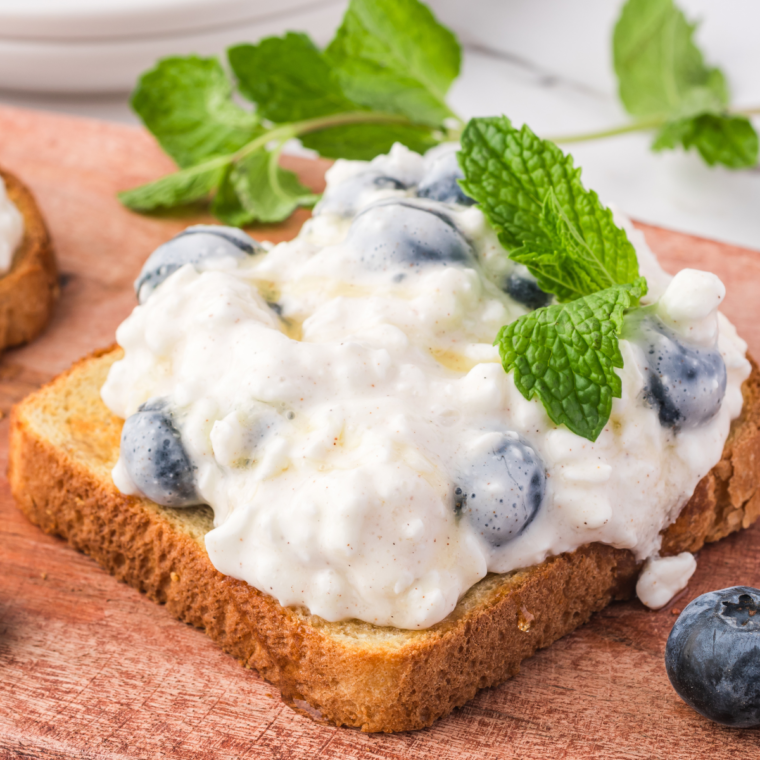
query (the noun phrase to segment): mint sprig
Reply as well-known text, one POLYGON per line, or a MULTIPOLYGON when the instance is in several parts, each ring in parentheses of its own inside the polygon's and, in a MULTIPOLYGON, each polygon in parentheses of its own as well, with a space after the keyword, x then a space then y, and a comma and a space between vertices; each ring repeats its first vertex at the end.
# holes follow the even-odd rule
POLYGON ((613 398, 621 396, 621 381, 614 369, 624 366, 618 343, 625 310, 636 307, 647 290, 646 281, 639 274, 635 249, 594 192, 583 187, 580 169, 552 142, 538 138, 526 125, 517 130, 506 117, 472 119, 463 133, 459 161, 466 178, 459 182, 466 193, 478 201, 512 260, 527 266, 542 289, 555 295, 559 303, 533 311, 501 329, 496 339, 505 372, 514 371, 515 386, 527 400, 538 397, 553 421, 594 442, 609 420, 613 398))
POLYGON ((653 144, 653 150, 673 149, 680 146, 687 150, 695 147, 709 165, 722 164, 732 169, 755 166, 758 161, 758 137, 746 115, 728 113, 729 91, 723 72, 706 64, 702 53, 692 39, 697 25, 689 23, 672 0, 628 0, 616 24, 613 37, 613 53, 615 70, 618 78, 620 99, 629 113, 641 119, 660 121, 660 127, 653 144))
POLYGON ((171 207, 211 198, 211 210, 223 221, 237 225, 285 220, 298 205, 312 205, 319 197, 299 183, 294 174, 278 168, 277 160, 284 144, 294 137, 326 158, 368 159, 389 151, 395 141, 421 152, 450 137, 449 120, 459 121, 445 103, 446 91, 458 74, 461 54, 456 39, 419 0, 351 0, 342 24, 329 48, 321 52, 305 34, 289 33, 280 38, 268 38, 255 45, 237 45, 227 52, 239 94, 255 105, 253 112, 235 104, 233 84, 215 58, 166 58, 141 77, 131 105, 163 147, 177 162, 181 171, 118 195, 124 204, 139 212, 171 207))
POLYGON ((617 337, 621 334, 625 310, 638 305, 639 300, 646 292, 646 282, 642 277, 631 284, 618 285, 564 304, 558 304, 542 308, 528 314, 501 329, 496 339, 505 372, 513 371, 516 387, 526 399, 539 398, 553 422, 567 426, 571 432, 595 442, 610 418, 613 398, 621 397, 622 383, 614 368, 624 367, 617 337))
POLYGON ((626 109, 637 120, 616 127, 580 134, 554 136, 554 142, 565 144, 606 138, 633 132, 656 130, 651 149, 656 152, 681 147, 686 150, 695 149, 709 166, 720 164, 734 170, 757 166, 760 148, 758 137, 749 117, 760 114, 760 108, 736 108, 731 106, 727 79, 719 68, 708 65, 694 40, 696 24, 690 23, 672 0, 627 0, 614 29, 612 44, 614 65, 618 80, 620 99, 626 109))
POLYGON ((611 211, 602 205, 596 193, 585 188, 581 181, 581 171, 574 166, 572 156, 566 155, 552 142, 538 138, 526 125, 517 130, 507 117, 473 118, 463 132, 459 160, 466 178, 460 182, 464 191, 478 202, 513 260, 526 265, 542 289, 557 296, 559 301, 569 301, 614 285, 633 282, 639 274, 636 254, 624 231, 615 225, 611 211))
MULTIPOLYGON (((133 108, 169 155, 176 161, 181 171, 118 195, 125 205, 140 212, 167 209, 202 200, 212 200, 212 210, 225 222, 243 224, 281 221, 298 205, 310 205, 316 197, 289 174, 272 169, 284 144, 294 137, 324 157, 368 160, 388 151, 395 141, 421 153, 443 140, 460 139, 462 124, 446 103, 447 91, 460 72, 461 50, 454 34, 439 23, 421 0, 350 0, 341 26, 326 50, 321 50, 304 34, 292 33, 230 48, 227 55, 234 79, 230 79, 218 59, 194 56, 166 58, 141 77, 132 99, 133 108), (253 111, 238 104, 235 94, 253 103, 253 111), (274 188, 275 199, 264 197, 274 188)), ((614 59, 623 103, 637 122, 589 134, 554 138, 554 142, 567 143, 656 128, 653 150, 696 149, 707 163, 741 169, 758 163, 758 137, 747 116, 760 109, 730 110, 726 78, 719 69, 708 66, 693 39, 694 30, 671 0, 628 0, 614 31, 614 59)), ((507 209, 501 229, 502 240, 510 249, 529 240, 519 231, 524 216, 544 217, 544 229, 535 245, 519 255, 531 258, 533 271, 543 283, 546 239, 552 235, 549 211, 543 213, 544 193, 522 196, 522 189, 512 189, 514 212, 507 209)), ((583 238, 581 247, 598 257, 594 239, 608 240, 590 230, 583 209, 571 212, 572 199, 559 185, 555 190, 559 218, 565 219, 566 240, 583 238)), ((540 164, 554 152, 535 138, 538 149, 534 156, 529 141, 522 145, 526 185, 543 183, 540 164)), ((564 168, 560 161, 550 170, 572 190, 572 158, 564 168)), ((614 276, 614 282, 631 281, 631 272, 614 276)), ((556 291, 564 301, 580 291, 556 291)), ((529 229, 541 228, 528 218, 529 229)), ((626 257, 616 257, 626 267, 626 257)))

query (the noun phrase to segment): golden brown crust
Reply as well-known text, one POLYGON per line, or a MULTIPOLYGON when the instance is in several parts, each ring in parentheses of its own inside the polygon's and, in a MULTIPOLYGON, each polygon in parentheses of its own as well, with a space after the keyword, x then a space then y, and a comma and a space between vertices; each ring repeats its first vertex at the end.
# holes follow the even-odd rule
MULTIPOLYGON (((15 407, 11 418, 10 484, 20 507, 34 523, 96 559, 109 572, 167 606, 172 615, 201 628, 231 654, 281 689, 285 701, 323 720, 373 731, 399 731, 423 728, 471 699, 478 689, 498 684, 518 672, 521 661, 582 624, 613 599, 632 596, 638 568, 632 553, 596 543, 513 574, 490 575, 474 586, 445 621, 425 631, 399 631, 355 621, 329 623, 300 610, 282 608, 275 600, 240 581, 222 575, 210 564, 202 539, 212 522, 209 508, 171 510, 118 492, 107 475, 116 459, 122 422, 107 411, 96 392, 119 351, 111 351, 90 356, 15 407)), ((745 404, 742 416, 734 422, 721 462, 704 478, 679 518, 664 534, 665 553, 693 550, 751 523, 760 511, 758 460, 760 453, 760 374, 755 365, 743 388, 745 404)))
POLYGON ((0 176, 3 180, 9 197, 22 214, 25 226, 24 237, 14 256, 11 268, 4 276, 0 276, 0 350, 30 341, 42 331, 48 322, 59 293, 58 273, 50 237, 34 197, 22 182, 12 174, 0 168, 0 176))

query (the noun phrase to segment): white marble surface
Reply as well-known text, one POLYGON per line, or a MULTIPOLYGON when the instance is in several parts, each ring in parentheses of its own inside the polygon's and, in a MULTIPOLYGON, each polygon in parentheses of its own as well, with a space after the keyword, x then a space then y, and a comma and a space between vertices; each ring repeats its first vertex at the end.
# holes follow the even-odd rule
MULTIPOLYGON (((610 44, 612 29, 622 4, 619 0, 575 0, 571 3, 554 0, 475 0, 466 4, 458 0, 431 0, 443 22, 456 25, 468 47, 463 74, 452 90, 451 103, 465 116, 504 113, 518 123, 526 122, 538 133, 546 137, 595 131, 625 123, 628 118, 617 99, 610 44)), ((652 134, 640 133, 566 146, 583 170, 586 185, 595 189, 605 201, 614 203, 634 217, 655 224, 760 250, 760 168, 738 171, 707 167, 698 156, 680 151, 655 154, 649 150, 652 134)), ((757 43, 757 31, 760 27, 760 4, 755 0, 728 0, 719 4, 709 0, 676 0, 691 20, 702 19, 696 36, 708 62, 721 67, 727 75, 736 107, 760 106, 760 47, 757 43)), ((754 118, 755 127, 760 129, 760 119, 754 118)))
MULTIPOLYGON (((517 123, 526 122, 542 136, 584 132, 623 124, 627 119, 616 97, 610 50, 611 30, 622 2, 618 0, 471 0, 430 0, 437 14, 457 31, 465 46, 463 73, 451 92, 452 107, 464 117, 505 113, 517 123)), ((654 154, 648 149, 651 134, 633 134, 568 146, 583 170, 585 183, 597 190, 605 202, 613 202, 634 217, 648 222, 760 250, 760 169, 736 171, 707 167, 694 155, 677 152, 654 154)), ((755 0, 678 0, 690 18, 703 20, 697 35, 709 61, 722 67, 728 76, 736 106, 760 106, 760 47, 757 43, 757 31, 760 27, 760 4, 755 0)), ((137 122, 127 103, 127 94, 96 96, 29 95, 0 92, 0 102, 131 123, 137 122)), ((283 30, 304 28, 297 14, 283 21, 283 30)))

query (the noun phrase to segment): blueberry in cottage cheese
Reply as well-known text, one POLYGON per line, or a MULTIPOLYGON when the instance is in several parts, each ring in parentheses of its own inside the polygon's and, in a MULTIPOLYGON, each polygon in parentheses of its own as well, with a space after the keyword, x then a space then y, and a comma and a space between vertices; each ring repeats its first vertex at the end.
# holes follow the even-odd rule
POLYGON ((642 335, 641 339, 647 359, 645 370, 647 382, 644 394, 646 399, 657 411, 662 425, 677 430, 684 430, 701 425, 713 418, 719 409, 726 391, 727 375, 724 360, 716 347, 692 346, 680 339, 657 316, 642 320, 640 328, 642 335))
POLYGON ((542 461, 533 448, 512 431, 485 434, 475 458, 470 462, 455 490, 454 500, 456 509, 491 546, 499 547, 520 535, 532 521, 539 509, 545 493, 546 475, 542 461))
POLYGON ((666 646, 665 661, 668 676, 675 690, 690 707, 711 720, 733 727, 760 726, 760 590, 742 585, 704 594, 693 601, 684 609, 672 629, 666 646))
POLYGON ((389 176, 378 171, 365 171, 340 184, 328 188, 314 210, 314 214, 332 214, 347 218, 353 217, 359 209, 366 205, 367 198, 376 198, 380 195, 387 196, 405 196, 408 186, 399 179, 389 176))
POLYGON ((530 309, 536 309, 548 305, 551 300, 552 296, 541 290, 533 276, 529 273, 525 267, 521 266, 508 275, 505 281, 503 289, 513 299, 530 309))
POLYGON ((474 264, 474 256, 471 246, 451 220, 441 209, 408 201, 383 200, 371 205, 356 216, 348 232, 347 244, 355 250, 360 261, 369 269, 382 270, 423 266, 427 264, 474 264))
POLYGON ((470 206, 475 204, 474 200, 465 195, 458 183, 458 179, 463 179, 464 175, 457 161, 456 150, 448 145, 443 145, 436 149, 431 150, 426 159, 426 169, 417 190, 418 196, 443 203, 470 206))
POLYGON ((24 235, 24 221, 21 213, 7 195, 4 181, 0 177, 0 274, 4 274, 10 269, 14 255, 21 243, 24 235))
MULTIPOLYGON (((243 580, 287 606, 297 606, 328 620, 355 618, 380 625, 420 630, 445 619, 468 589, 490 572, 504 574, 596 541, 628 549, 641 561, 659 554, 662 530, 673 522, 703 476, 719 461, 732 420, 742 412, 741 384, 749 373, 745 344, 718 309, 726 290, 715 275, 686 269, 672 278, 663 272, 638 231, 627 228, 650 288, 644 312, 657 317, 681 344, 719 353, 726 367, 725 394, 713 417, 677 431, 660 423, 659 410, 646 400, 649 358, 637 324, 626 322, 620 343, 622 395, 614 399, 609 423, 593 443, 553 424, 539 400, 526 401, 502 366, 493 340, 501 327, 528 312, 528 305, 501 289, 508 276, 526 274, 507 257, 479 208, 414 197, 429 160, 398 145, 370 162, 339 161, 327 172, 327 196, 368 171, 394 178, 408 189, 368 186, 352 217, 319 209, 294 240, 272 246, 264 256, 233 256, 216 266, 184 264, 168 275, 119 327, 116 336, 125 354, 112 368, 100 394, 112 412, 127 420, 149 399, 166 399, 198 498, 214 510, 214 527, 204 538, 210 561, 220 572, 243 580), (457 487, 467 499, 454 507, 457 487)), ((128 473, 127 444, 112 474, 119 489, 129 494, 143 490, 128 473)))
POLYGON ((186 264, 222 266, 231 259, 238 259, 264 251, 263 247, 240 229, 215 225, 197 225, 188 228, 155 250, 145 263, 135 284, 135 290, 141 303, 144 302, 158 285, 179 268, 186 264))
POLYGON ((121 452, 127 474, 139 491, 157 503, 165 506, 180 507, 201 503, 194 485, 194 468, 182 445, 181 436, 174 422, 164 399, 152 399, 139 407, 136 413, 126 419, 121 435, 121 452))

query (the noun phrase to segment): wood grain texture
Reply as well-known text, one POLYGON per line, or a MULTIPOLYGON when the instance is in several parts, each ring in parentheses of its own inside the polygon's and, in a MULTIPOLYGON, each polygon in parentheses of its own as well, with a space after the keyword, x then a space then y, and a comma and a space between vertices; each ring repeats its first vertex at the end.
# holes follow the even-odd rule
MULTIPOLYGON (((654 614, 636 602, 613 604, 578 631, 526 662, 517 678, 484 693, 431 729, 386 737, 316 725, 284 706, 255 672, 243 670, 200 632, 174 621, 167 612, 101 571, 95 563, 31 526, 14 506, 4 477, 0 484, 0 757, 50 758, 399 758, 651 758, 754 757, 760 752, 760 731, 721 728, 696 715, 679 700, 668 683, 661 654, 675 617, 669 608, 654 614)), ((191 219, 139 217, 119 207, 113 193, 172 169, 147 135, 132 128, 0 108, 0 163, 19 175, 36 194, 56 245, 65 287, 53 323, 34 344, 5 354, 0 363, 0 406, 2 410, 91 349, 112 342, 114 329, 135 305, 131 284, 148 253, 191 219)), ((715 270, 729 286, 725 309, 756 355, 760 355, 760 254, 643 226, 650 244, 671 272, 688 265, 715 270)), ((709 589, 738 584, 760 586, 760 526, 701 550, 698 570, 677 607, 709 589)), ((284 229, 255 232, 262 237, 283 239, 295 233, 304 212, 284 229)), ((318 189, 324 165, 301 164, 306 183, 318 189)), ((0 471, 7 462, 7 419, 0 420, 0 471)))

